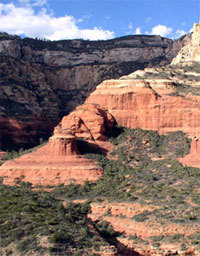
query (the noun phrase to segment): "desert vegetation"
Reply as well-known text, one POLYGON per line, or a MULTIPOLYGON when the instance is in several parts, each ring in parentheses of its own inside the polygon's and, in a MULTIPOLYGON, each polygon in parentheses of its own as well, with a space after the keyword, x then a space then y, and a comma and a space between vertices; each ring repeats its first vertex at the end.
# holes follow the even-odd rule
MULTIPOLYGON (((96 160, 100 166, 104 168, 104 174, 102 178, 95 183, 90 183, 86 182, 83 186, 72 184, 66 187, 62 186, 57 187, 52 190, 53 194, 66 198, 74 199, 81 198, 88 198, 92 201, 100 202, 105 199, 111 202, 129 202, 138 203, 141 205, 153 205, 157 208, 152 211, 145 211, 137 215, 133 216, 132 220, 138 222, 155 223, 160 223, 160 225, 177 224, 187 228, 196 230, 200 222, 199 191, 200 181, 200 174, 199 169, 191 167, 184 167, 176 158, 182 157, 189 153, 191 140, 181 131, 170 133, 167 135, 160 135, 155 131, 150 131, 138 129, 118 129, 122 132, 117 137, 111 137, 110 140, 115 146, 108 159, 103 155, 96 152, 93 154, 89 153, 89 144, 86 156, 96 160)), ((180 243, 182 250, 187 249, 189 245, 194 245, 200 248, 198 240, 198 232, 194 234, 194 239, 190 236, 185 236, 182 234, 171 236, 154 237, 142 242, 151 244, 158 247, 164 243, 180 243)), ((136 239, 137 243, 141 242, 141 237, 136 239)), ((87 141, 84 145, 87 146, 87 141)))
POLYGON ((92 223, 87 217, 87 215, 90 211, 89 201, 82 204, 75 204, 69 201, 65 204, 58 198, 54 196, 51 192, 39 191, 33 191, 30 183, 25 183, 19 179, 14 186, 11 187, 1 184, 0 185, 0 255, 77 255, 92 255, 95 250, 100 251, 101 247, 109 245, 108 240, 117 236, 117 234, 108 223, 99 221, 92 223))
MULTIPOLYGON (((98 181, 91 183, 87 181, 81 186, 73 183, 67 186, 61 185, 54 187, 47 187, 49 192, 43 190, 33 191, 31 184, 23 182, 23 177, 16 181, 16 187, 9 187, 1 183, 0 188, 1 211, 0 209, 1 248, 2 252, 9 251, 11 247, 14 252, 26 253, 35 251, 40 254, 46 252, 53 255, 71 255, 73 251, 81 254, 85 249, 89 255, 95 250, 100 250, 101 246, 114 243, 118 235, 108 223, 99 221, 92 223, 87 217, 91 202, 123 202, 138 203, 142 205, 152 206, 156 208, 150 211, 146 210, 133 216, 131 220, 138 223, 158 223, 163 226, 171 224, 185 227, 194 231, 194 235, 185 235, 181 233, 170 235, 153 236, 145 240, 135 234, 128 238, 136 244, 150 244, 155 248, 159 248, 164 243, 179 243, 181 251, 187 250, 189 245, 200 249, 199 237, 200 209, 200 196, 199 192, 200 182, 200 171, 196 168, 183 166, 177 159, 189 153, 191 141, 186 134, 180 131, 161 136, 155 131, 122 128, 118 127, 110 141, 114 147, 108 158, 98 150, 94 151, 86 141, 80 140, 78 144, 79 150, 86 157, 94 159, 104 170, 104 174, 98 181), (71 202, 78 199, 84 199, 85 204, 75 204, 71 202), (46 238, 46 246, 41 242, 46 238), (63 206, 63 202, 67 202, 66 207, 63 206)), ((107 216, 111 216, 112 212, 108 211, 107 216)), ((120 218, 128 218, 122 214, 120 218)))
POLYGON ((174 92, 169 95, 174 96, 186 96, 189 94, 196 95, 200 96, 200 90, 199 86, 193 86, 194 82, 198 82, 200 79, 200 65, 197 61, 192 64, 183 66, 179 65, 169 65, 165 67, 156 68, 152 71, 148 70, 142 75, 137 75, 136 79, 155 80, 163 79, 172 80, 173 82, 175 92, 174 92))

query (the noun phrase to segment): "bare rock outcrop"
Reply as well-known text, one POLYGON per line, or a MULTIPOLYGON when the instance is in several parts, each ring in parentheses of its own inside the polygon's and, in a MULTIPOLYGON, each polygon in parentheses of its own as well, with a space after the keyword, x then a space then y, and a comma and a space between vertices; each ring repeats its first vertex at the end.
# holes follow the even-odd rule
POLYGON ((113 117, 105 110, 100 108, 95 104, 84 104, 84 105, 77 107, 77 109, 69 115, 63 118, 59 125, 55 127, 53 136, 49 140, 48 144, 31 153, 24 155, 17 159, 5 162, 0 168, 0 176, 3 177, 6 184, 14 184, 17 178, 24 177, 23 181, 30 182, 34 185, 50 185, 54 186, 62 183, 67 184, 74 182, 81 184, 86 180, 90 181, 94 181, 102 176, 103 172, 102 168, 96 166, 96 163, 92 160, 84 158, 79 152, 76 141, 77 137, 86 139, 92 142, 97 147, 104 145, 100 142, 106 140, 106 132, 112 131, 115 121, 113 117))
POLYGON ((200 98, 198 94, 199 87, 198 76, 200 79, 200 74, 195 72, 192 74, 182 69, 175 69, 170 66, 166 68, 146 69, 143 71, 137 71, 127 76, 125 76, 117 80, 107 80, 100 84, 94 92, 90 95, 86 101, 88 103, 96 103, 107 108, 110 113, 114 116, 119 125, 131 128, 139 128, 159 131, 161 133, 173 132, 174 131, 181 130, 187 133, 191 136, 200 136, 200 98))
POLYGON ((78 137, 90 140, 99 140, 103 141, 107 139, 106 138, 105 134, 112 131, 115 121, 111 114, 106 110, 99 108, 99 106, 95 104, 85 104, 76 108, 76 110, 71 113, 67 116, 63 117, 63 118, 60 124, 63 129, 69 129, 74 132, 74 134, 78 137))
POLYGON ((199 137, 196 137, 196 136, 192 138, 192 140, 190 154, 185 156, 184 158, 180 158, 179 160, 183 165, 196 167, 199 168, 200 168, 200 141, 199 137))
POLYGON ((91 212, 88 216, 94 221, 102 219, 108 222, 113 226, 115 231, 123 233, 125 236, 117 239, 130 250, 128 255, 158 256, 162 256, 177 255, 184 256, 188 255, 193 256, 198 256, 198 251, 193 248, 188 248, 187 250, 183 251, 180 250, 180 245, 174 241, 171 243, 167 242, 158 248, 151 245, 153 237, 175 236, 186 235, 186 236, 194 234, 199 229, 194 226, 189 226, 178 223, 176 224, 168 223, 162 224, 154 222, 148 221, 139 222, 135 221, 133 217, 139 214, 152 211, 159 208, 159 206, 151 205, 143 205, 131 202, 122 202, 124 203, 114 202, 112 203, 104 201, 105 202, 91 203, 91 212), (128 236, 133 237, 133 239, 128 239, 128 236), (137 239, 141 241, 141 242, 137 244, 137 239), (145 243, 143 239, 149 241, 145 243))
POLYGON ((177 56, 173 59, 172 64, 172 65, 181 64, 179 63, 185 64, 188 62, 200 61, 200 24, 196 24, 198 23, 194 24, 192 37, 189 43, 184 46, 180 51, 177 56))
POLYGON ((60 122, 61 118, 70 112, 78 105, 82 104, 86 98, 96 87, 100 83, 105 79, 118 78, 123 75, 126 75, 138 69, 142 69, 148 66, 156 66, 162 64, 168 64, 181 48, 185 41, 185 37, 175 41, 157 36, 128 36, 111 40, 105 41, 64 40, 51 42, 27 38, 23 39, 17 36, 12 36, 5 33, 0 33, 0 84, 1 88, 0 93, 0 121, 1 149, 10 149, 31 146, 38 143, 39 138, 48 138, 52 132, 54 127, 60 122))

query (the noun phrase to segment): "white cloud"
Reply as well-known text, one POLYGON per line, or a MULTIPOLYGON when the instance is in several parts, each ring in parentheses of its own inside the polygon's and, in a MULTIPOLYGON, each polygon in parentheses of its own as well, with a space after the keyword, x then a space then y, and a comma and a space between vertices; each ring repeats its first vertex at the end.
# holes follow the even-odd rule
POLYGON ((78 38, 94 40, 102 39, 104 40, 109 39, 114 37, 114 32, 100 28, 95 27, 91 29, 81 29, 77 26, 78 22, 73 16, 66 15, 61 17, 56 17, 52 15, 54 14, 49 14, 45 8, 41 8, 37 14, 33 7, 34 6, 40 6, 45 4, 47 0, 19 0, 23 5, 20 7, 14 5, 13 3, 9 4, 4 4, 0 3, 0 31, 1 31, 13 34, 23 35, 30 37, 36 37, 49 39, 53 40, 68 39, 73 39, 78 38))
POLYGON ((141 30, 140 27, 137 27, 135 31, 135 32, 136 35, 140 35, 141 34, 141 30))
POLYGON ((164 37, 172 33, 173 31, 173 29, 169 27, 162 25, 159 24, 159 25, 154 26, 151 31, 152 32, 145 32, 146 34, 159 35, 163 37, 164 37))
POLYGON ((178 29, 177 31, 176 29, 176 37, 180 37, 186 34, 187 33, 183 30, 178 29))

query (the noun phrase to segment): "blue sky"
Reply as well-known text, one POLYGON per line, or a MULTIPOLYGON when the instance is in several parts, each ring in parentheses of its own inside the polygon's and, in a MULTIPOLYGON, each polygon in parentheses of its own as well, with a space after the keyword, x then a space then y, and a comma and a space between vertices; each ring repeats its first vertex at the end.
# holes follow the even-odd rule
POLYGON ((177 38, 191 30, 194 22, 198 22, 200 15, 200 0, 0 0, 0 31, 23 36, 45 38, 52 40, 81 38, 90 40, 107 39, 133 34, 156 34, 170 38, 177 38))

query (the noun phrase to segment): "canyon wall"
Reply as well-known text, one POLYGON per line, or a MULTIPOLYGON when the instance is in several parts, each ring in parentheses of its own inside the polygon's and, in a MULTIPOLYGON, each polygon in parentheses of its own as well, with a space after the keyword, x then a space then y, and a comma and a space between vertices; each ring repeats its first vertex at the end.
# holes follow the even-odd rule
MULTIPOLYGON (((49 172, 54 177, 51 181, 47 180, 45 184, 64 181, 66 185, 73 176, 79 183, 94 176, 96 172, 94 163, 91 172, 86 171, 89 160, 82 160, 76 145, 77 138, 84 139, 95 149, 99 149, 105 153, 109 152, 111 148, 106 136, 108 134, 112 134, 113 127, 117 124, 121 126, 132 128, 138 128, 150 130, 155 130, 162 134, 181 130, 186 133, 191 137, 195 136, 200 137, 200 67, 195 62, 195 66, 181 67, 168 66, 159 68, 147 68, 143 70, 139 70, 118 79, 107 80, 98 85, 95 91, 91 93, 83 105, 79 106, 68 115, 64 116, 62 120, 54 130, 54 135, 49 140, 47 145, 30 154, 22 156, 18 159, 4 163, 0 168, 1 176, 8 176, 12 179, 20 176, 19 174, 26 176, 28 181, 32 177, 37 177, 37 182, 43 177, 48 177, 49 172), (79 179, 76 174, 76 169, 84 170, 82 174, 78 172, 79 179), (56 176, 61 177, 56 180, 56 176)), ((185 164, 199 167, 199 147, 197 142, 193 142, 190 155, 180 160, 185 164)), ((97 170, 97 177, 100 177, 102 173, 97 170)), ((88 146, 84 144, 84 152, 85 154, 88 146)), ((31 179, 32 184, 37 183, 31 179)))
POLYGON ((200 60, 200 24, 196 23, 195 23, 193 27, 193 31, 191 39, 191 41, 182 48, 179 52, 177 56, 173 59, 172 64, 174 65, 182 63, 185 63, 197 61, 198 63, 200 60))
POLYGON ((127 76, 125 76, 115 80, 107 80, 100 84, 94 92, 90 94, 86 101, 88 103, 95 103, 107 109, 115 118, 118 125, 131 128, 139 128, 151 130, 156 130, 160 133, 166 133, 181 130, 192 136, 200 136, 200 98, 198 94, 200 73, 198 73, 193 77, 197 80, 192 82, 190 73, 188 71, 188 81, 187 78, 187 72, 183 69, 174 69, 171 65, 171 67, 152 69, 146 69, 143 71, 137 71, 127 76))
POLYGON ((148 66, 154 66, 162 64, 168 64, 181 48, 190 38, 190 34, 175 41, 157 36, 128 36, 106 41, 89 41, 79 40, 45 41, 27 38, 23 39, 17 36, 12 36, 5 33, 0 33, 0 84, 1 88, 0 93, 0 147, 3 149, 10 149, 31 146, 37 144, 40 137, 44 138, 48 138, 61 118, 83 102, 90 92, 94 91, 97 85, 106 79, 115 78, 128 74, 138 69, 142 69, 148 66))

